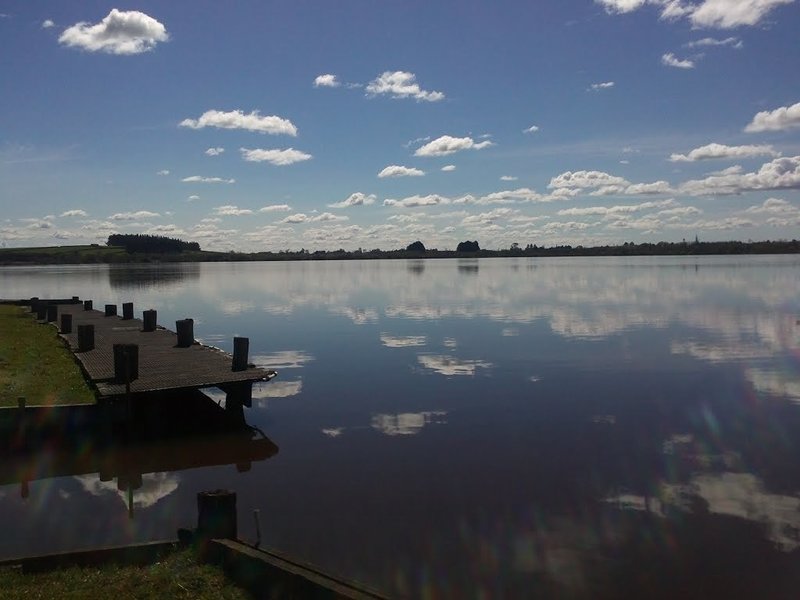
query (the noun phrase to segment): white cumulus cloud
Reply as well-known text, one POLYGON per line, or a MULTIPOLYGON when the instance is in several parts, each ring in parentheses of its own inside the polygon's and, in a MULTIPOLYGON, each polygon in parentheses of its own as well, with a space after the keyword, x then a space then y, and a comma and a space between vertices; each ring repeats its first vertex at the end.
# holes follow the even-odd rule
POLYGON ((441 168, 441 171, 447 172, 451 172, 456 170, 456 166, 454 165, 446 165, 441 168))
POLYGON ((448 198, 434 194, 423 196, 416 195, 399 200, 393 199, 388 199, 384 200, 383 205, 388 207, 405 208, 427 206, 432 206, 442 204, 450 204, 451 200, 448 198))
POLYGON ((170 174, 170 171, 167 169, 161 169, 163 170, 159 170, 156 174, 160 176, 166 176, 170 174))
POLYGON ((283 166, 305 161, 311 159, 312 155, 306 153, 292 148, 284 149, 252 149, 240 148, 243 160, 251 162, 268 162, 277 166, 283 166))
POLYGON ((265 213, 270 212, 287 211, 292 210, 290 206, 286 204, 280 204, 278 205, 268 205, 263 207, 259 209, 259 212, 265 213))
POLYGON ((470 137, 459 138, 448 135, 444 135, 431 141, 417 149, 414 154, 416 156, 444 156, 452 154, 459 151, 471 149, 478 150, 492 146, 495 144, 488 140, 481 142, 476 142, 470 137))
POLYGON ((672 20, 683 17, 688 18, 694 27, 704 27, 726 29, 742 26, 753 26, 758 24, 777 6, 794 2, 794 0, 701 0, 697 2, 689 2, 685 0, 594 0, 605 8, 608 13, 615 13, 622 14, 631 12, 646 5, 652 5, 661 8, 661 19, 672 20))
POLYGON ((191 183, 226 183, 231 184, 235 183, 235 179, 226 179, 218 177, 207 177, 195 175, 195 176, 184 177, 181 181, 191 183))
POLYGON ((339 87, 341 84, 337 79, 336 75, 332 74, 324 74, 316 77, 314 81, 314 87, 339 87))
POLYGON ((673 162, 687 162, 711 159, 734 158, 743 158, 759 156, 769 156, 776 157, 780 155, 771 145, 753 145, 731 146, 715 143, 711 143, 707 145, 693 149, 687 154, 680 154, 674 153, 670 156, 669 160, 673 162))
POLYGON ((661 58, 661 62, 666 66, 677 68, 686 69, 691 69, 695 67, 695 63, 689 59, 679 59, 672 53, 664 53, 661 58))
POLYGON ((249 209, 243 209, 238 207, 234 205, 222 205, 214 208, 214 214, 220 216, 236 216, 249 215, 253 214, 253 211, 249 209))
POLYGON ((238 129, 275 135, 282 134, 293 136, 297 136, 297 127, 289 120, 275 115, 265 116, 260 115, 259 111, 255 110, 247 114, 240 110, 228 111, 211 110, 205 112, 197 119, 184 119, 178 126, 194 129, 202 129, 206 127, 213 127, 223 129, 238 129))
POLYGON ((373 204, 376 200, 376 196, 373 194, 366 194, 359 192, 355 192, 349 196, 349 197, 342 201, 328 205, 331 208, 347 208, 357 206, 364 206, 373 204))
POLYGON ((756 114, 751 122, 745 128, 745 132, 756 132, 786 130, 791 128, 800 127, 800 102, 790 106, 780 107, 771 111, 763 111, 756 114))
POLYGON ((420 169, 397 165, 390 165, 381 170, 378 176, 380 178, 414 176, 422 176, 426 174, 421 170, 420 169))
POLYGON ((434 102, 442 100, 445 96, 442 92, 436 91, 427 91, 422 89, 416 81, 416 77, 413 73, 401 71, 386 71, 369 83, 366 87, 366 92, 370 95, 389 95, 395 98, 413 98, 419 101, 425 101, 434 102))
POLYGON ((54 21, 50 19, 47 19, 42 22, 41 27, 45 29, 54 27, 55 25, 54 21))
POLYGON ((217 156, 223 153, 224 153, 225 149, 222 147, 209 147, 205 152, 206 155, 211 156, 217 156))
POLYGON ((151 218, 160 216, 159 213, 149 211, 141 210, 141 211, 122 213, 117 213, 110 216, 109 219, 116 221, 131 221, 135 220, 151 218))
POLYGON ((115 8, 97 24, 80 22, 66 29, 59 37, 59 42, 66 46, 79 48, 93 52, 99 51, 112 54, 125 55, 137 54, 152 50, 160 42, 168 41, 169 37, 164 25, 146 14, 138 11, 121 11, 115 8))
POLYGON ((722 195, 737 194, 750 191, 786 189, 800 189, 800 156, 777 158, 762 165, 757 172, 744 173, 734 172, 723 174, 712 175, 700 180, 694 180, 688 181, 681 185, 680 192, 692 195, 722 195))
POLYGON ((89 215, 84 210, 80 209, 72 209, 64 212, 59 216, 64 217, 85 217, 89 215))
POLYGON ((522 130, 524 134, 525 133, 533 133, 538 132, 540 128, 536 125, 531 125, 531 126, 527 128, 522 130))

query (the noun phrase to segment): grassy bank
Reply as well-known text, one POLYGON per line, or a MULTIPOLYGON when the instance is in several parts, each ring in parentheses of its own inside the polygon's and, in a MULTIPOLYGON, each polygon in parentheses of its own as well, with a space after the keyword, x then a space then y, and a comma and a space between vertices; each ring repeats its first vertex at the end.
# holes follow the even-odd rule
POLYGON ((58 339, 55 327, 37 323, 33 316, 23 308, 10 305, 0 305, 0 407, 17 406, 17 398, 24 397, 29 405, 53 405, 91 403, 95 401, 93 393, 86 384, 80 369, 69 352, 58 339))
POLYGON ((168 598, 217 599, 243 600, 251 597, 245 592, 228 581, 221 570, 215 567, 198 563, 193 550, 182 550, 168 555, 158 562, 148 566, 126 566, 113 564, 100 567, 73 567, 42 573, 24 574, 17 568, 0 569, 0 594, 5 600, 58 599, 134 598, 143 600, 168 598))

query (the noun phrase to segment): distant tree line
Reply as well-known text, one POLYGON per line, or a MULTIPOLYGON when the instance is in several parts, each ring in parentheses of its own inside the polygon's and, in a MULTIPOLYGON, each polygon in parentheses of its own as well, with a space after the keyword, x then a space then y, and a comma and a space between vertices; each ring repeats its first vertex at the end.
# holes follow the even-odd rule
POLYGON ((113 234, 108 237, 107 246, 122 247, 129 253, 147 253, 170 254, 181 253, 187 251, 200 251, 200 245, 196 242, 186 242, 179 239, 161 236, 144 234, 113 234))

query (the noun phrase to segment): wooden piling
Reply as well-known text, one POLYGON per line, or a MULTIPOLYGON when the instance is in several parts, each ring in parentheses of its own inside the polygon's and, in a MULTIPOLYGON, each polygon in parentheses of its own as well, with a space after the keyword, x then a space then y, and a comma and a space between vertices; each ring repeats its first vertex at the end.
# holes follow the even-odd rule
POLYGON ((77 326, 78 342, 78 352, 84 352, 92 350, 95 348, 95 326, 92 324, 80 324, 77 326))
POLYGON ((54 304, 50 304, 46 306, 46 319, 48 323, 57 321, 58 310, 58 306, 54 304))
POLYGON ((220 489, 211 491, 202 491, 197 494, 198 514, 198 521, 197 532, 200 538, 207 539, 222 538, 237 539, 236 493, 220 489))
POLYGON ((36 316, 37 320, 45 320, 47 316, 47 307, 46 303, 42 302, 38 302, 36 305, 36 316))
POLYGON ((122 304, 122 312, 123 310, 122 319, 125 320, 132 320, 134 317, 134 307, 132 302, 127 302, 122 304))
POLYGON ((193 319, 188 318, 176 321, 177 346, 182 348, 189 347, 194 343, 193 324, 193 319))
POLYGON ((157 311, 152 309, 148 310, 143 310, 143 331, 147 332, 151 332, 156 330, 157 324, 157 311))
POLYGON ((63 334, 68 334, 72 333, 72 313, 64 313, 60 315, 60 332, 63 334))
POLYGON ((115 304, 106 304, 105 307, 105 316, 107 317, 112 316, 116 316, 117 314, 117 305, 115 304))
POLYGON ((85 300, 83 303, 84 311, 89 311, 93 310, 93 301, 91 300, 85 300))
POLYGON ((30 309, 33 313, 37 312, 38 305, 39 301, 39 297, 31 297, 30 300, 30 309))
POLYGON ((245 337, 233 337, 233 347, 232 370, 235 371, 240 371, 248 369, 249 349, 249 338, 245 337))

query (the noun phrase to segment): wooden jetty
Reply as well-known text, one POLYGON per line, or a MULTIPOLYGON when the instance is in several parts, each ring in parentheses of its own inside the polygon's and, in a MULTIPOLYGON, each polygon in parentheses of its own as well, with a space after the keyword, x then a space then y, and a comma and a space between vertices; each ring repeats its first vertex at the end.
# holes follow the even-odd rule
POLYGON ((276 371, 260 368, 248 363, 248 338, 234 337, 234 356, 216 348, 194 341, 192 318, 176 321, 176 333, 156 325, 156 310, 144 310, 141 320, 133 317, 133 303, 124 303, 122 316, 117 314, 117 305, 105 305, 105 311, 94 310, 92 301, 80 302, 76 296, 73 300, 45 301, 34 298, 30 300, 31 308, 40 320, 57 323, 59 334, 80 364, 87 378, 96 389, 99 400, 129 393, 136 394, 160 391, 199 388, 213 386, 242 397, 244 405, 249 406, 250 388, 254 382, 267 381, 277 375, 276 371))

